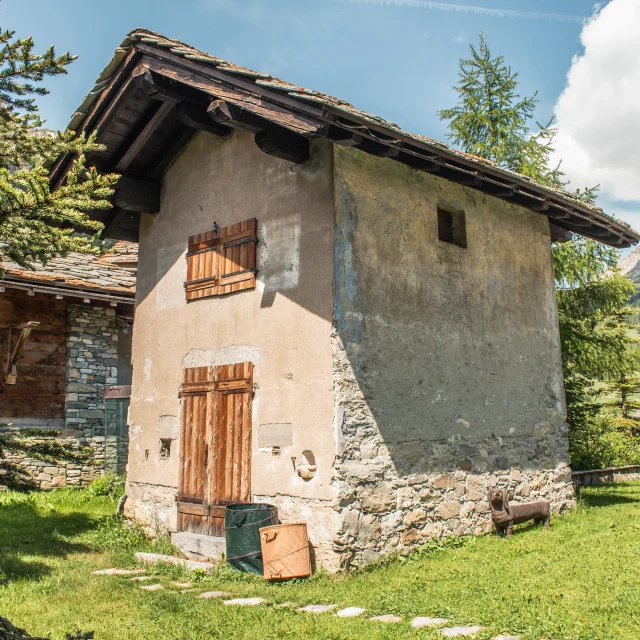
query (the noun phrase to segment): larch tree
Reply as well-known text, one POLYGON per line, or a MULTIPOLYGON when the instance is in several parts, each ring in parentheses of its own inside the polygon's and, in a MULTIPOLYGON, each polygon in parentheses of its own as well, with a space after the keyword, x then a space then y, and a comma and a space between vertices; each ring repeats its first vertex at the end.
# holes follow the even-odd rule
MULTIPOLYGON (((601 431, 594 422, 603 406, 594 401, 599 392, 594 382, 598 380, 621 380, 631 377, 638 366, 638 352, 627 326, 630 311, 626 305, 637 287, 616 272, 618 255, 615 250, 595 241, 577 236, 573 240, 553 246, 554 273, 556 283, 572 462, 575 467, 599 466, 603 459, 601 431), (593 443, 595 437, 600 438, 599 443, 593 443)), ((493 56, 484 36, 480 33, 479 44, 470 46, 471 57, 459 61, 459 82, 454 88, 459 97, 456 106, 438 112, 440 119, 448 121, 448 139, 464 151, 492 161, 502 167, 522 174, 546 186, 565 189, 568 185, 559 163, 553 164, 555 130, 551 121, 544 127, 532 120, 538 103, 537 93, 523 98, 518 94, 519 77, 505 62, 503 56, 493 56)), ((598 190, 596 186, 575 191, 576 197, 593 204, 598 190)))
MULTIPOLYGON (((0 278, 3 260, 11 260, 24 267, 37 261, 44 263, 56 255, 64 255, 71 251, 97 253, 101 245, 98 235, 103 226, 88 217, 90 211, 107 209, 118 175, 102 175, 85 163, 87 155, 103 149, 94 138, 76 137, 73 132, 51 133, 38 130, 43 125, 35 99, 48 93, 42 83, 48 77, 64 74, 75 57, 67 53, 57 56, 53 47, 36 54, 32 38, 19 39, 12 31, 0 31, 0 278), (64 153, 76 156, 63 184, 53 191, 50 187, 48 167, 64 153)), ((55 439, 59 432, 47 430, 18 430, 8 425, 0 425, 0 486, 18 489, 34 488, 34 482, 19 463, 21 456, 54 463, 61 460, 86 461, 87 452, 70 442, 55 439)))

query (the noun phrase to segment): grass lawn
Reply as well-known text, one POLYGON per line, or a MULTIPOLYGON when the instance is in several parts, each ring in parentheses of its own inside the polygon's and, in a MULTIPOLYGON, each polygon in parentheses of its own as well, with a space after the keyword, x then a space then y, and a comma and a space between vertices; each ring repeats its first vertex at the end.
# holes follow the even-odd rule
POLYGON ((435 629, 413 629, 409 623, 414 616, 447 617, 454 624, 485 626, 475 638, 486 639, 505 633, 520 635, 521 640, 594 640, 599 639, 636 640, 640 637, 640 483, 584 489, 579 507, 566 516, 553 519, 549 532, 537 527, 518 528, 512 540, 489 537, 468 540, 461 546, 422 552, 350 575, 334 577, 318 574, 308 581, 273 584, 221 567, 212 577, 196 576, 195 591, 180 593, 170 582, 185 577, 177 567, 154 567, 155 581, 166 586, 163 591, 147 592, 126 577, 91 575, 96 568, 136 566, 132 554, 137 550, 169 551, 166 540, 150 544, 136 531, 125 530, 113 516, 114 502, 108 497, 93 497, 85 491, 60 490, 45 494, 0 494, 0 614, 33 634, 60 640, 75 630, 94 631, 96 640, 155 640, 263 638, 442 638, 435 629), (367 617, 342 619, 330 614, 307 614, 274 605, 285 602, 334 604, 367 608, 367 617), (217 600, 197 599, 198 591, 224 590, 236 597, 262 596, 269 604, 252 607, 227 607, 217 600), (391 624, 369 621, 368 616, 391 613, 403 616, 401 623, 391 624))

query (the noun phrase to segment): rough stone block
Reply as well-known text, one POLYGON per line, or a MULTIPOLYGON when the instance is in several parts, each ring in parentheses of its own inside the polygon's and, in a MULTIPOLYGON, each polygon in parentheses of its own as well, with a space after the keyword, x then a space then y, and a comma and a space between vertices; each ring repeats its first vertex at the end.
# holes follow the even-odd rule
POLYGON ((448 520, 455 517, 459 515, 460 509, 460 503, 456 501, 451 501, 447 502, 444 502, 439 505, 437 512, 439 517, 444 520, 448 520))
POLYGON ((209 536, 187 532, 176 532, 171 534, 171 540, 172 544, 183 552, 188 559, 197 561, 212 560, 220 560, 225 552, 226 548, 224 537, 209 536))

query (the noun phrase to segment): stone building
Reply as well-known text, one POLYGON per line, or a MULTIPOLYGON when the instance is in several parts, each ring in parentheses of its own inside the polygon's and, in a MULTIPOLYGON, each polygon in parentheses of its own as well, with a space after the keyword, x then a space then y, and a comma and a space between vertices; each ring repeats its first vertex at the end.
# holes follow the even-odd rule
POLYGON ((97 257, 75 254, 51 260, 46 266, 36 265, 29 269, 10 262, 1 263, 3 274, 0 284, 0 429, 42 428, 61 432, 61 437, 73 439, 93 451, 93 462, 84 466, 73 463, 52 464, 21 457, 20 464, 31 473, 41 489, 70 485, 86 485, 104 470, 107 456, 110 469, 124 471, 124 463, 117 468, 118 446, 121 454, 127 444, 126 427, 105 446, 105 396, 112 396, 111 404, 117 409, 131 382, 131 336, 137 255, 136 243, 116 243, 116 252, 97 257))
MULTIPOLYGON (((87 132, 97 129, 108 150, 97 159, 98 168, 124 174, 114 211, 102 218, 111 237, 140 241, 126 514, 154 530, 158 526, 174 533, 174 541, 195 557, 218 553, 225 504, 250 500, 277 504, 282 521, 306 520, 318 561, 330 569, 367 564, 382 554, 440 536, 485 531, 489 522, 485 491, 496 484, 515 491, 516 500, 547 497, 557 512, 572 504, 563 382, 550 246, 576 232, 620 248, 638 242, 638 234, 592 205, 392 124, 339 100, 237 66, 151 32, 138 30, 129 34, 74 117, 70 129, 87 132)), ((62 182, 69 159, 64 159, 52 170, 53 183, 62 182)))

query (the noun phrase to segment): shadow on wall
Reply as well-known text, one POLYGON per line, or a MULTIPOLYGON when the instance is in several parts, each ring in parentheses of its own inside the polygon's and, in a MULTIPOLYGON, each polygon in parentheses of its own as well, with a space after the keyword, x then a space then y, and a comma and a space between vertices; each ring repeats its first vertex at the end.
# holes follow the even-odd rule
POLYGON ((340 150, 338 160, 343 170, 336 182, 335 274, 335 372, 338 400, 345 412, 343 424, 344 459, 389 460, 400 478, 436 472, 464 471, 479 474, 511 469, 554 469, 568 462, 564 401, 547 220, 516 208, 492 210, 491 198, 385 161, 388 184, 403 184, 404 189, 390 189, 379 174, 382 160, 344 155, 340 150), (464 247, 438 240, 437 202, 452 202, 466 210, 468 246, 464 247))
MULTIPOLYGON (((330 322, 332 317, 332 300, 325 293, 332 286, 333 224, 333 195, 331 190, 332 162, 331 145, 321 140, 313 141, 310 160, 300 166, 268 156, 258 149, 251 135, 238 133, 222 140, 202 132, 189 144, 188 153, 183 152, 164 179, 162 211, 156 215, 143 215, 141 219, 141 263, 138 271, 137 306, 155 291, 157 309, 174 308, 186 303, 183 286, 186 276, 186 253, 189 236, 211 230, 214 223, 225 226, 255 217, 258 222, 257 277, 261 308, 273 307, 278 294, 285 296, 310 312, 330 322), (163 298, 169 299, 165 308, 163 298)), ((216 298, 221 301, 246 293, 241 291, 216 298)))

